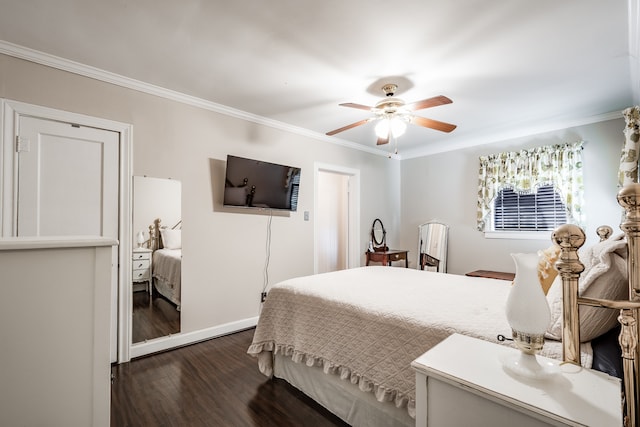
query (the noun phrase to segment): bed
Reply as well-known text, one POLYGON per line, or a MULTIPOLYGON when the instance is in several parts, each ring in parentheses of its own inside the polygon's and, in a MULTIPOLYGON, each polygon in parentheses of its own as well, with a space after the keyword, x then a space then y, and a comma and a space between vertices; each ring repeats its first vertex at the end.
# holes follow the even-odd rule
MULTIPOLYGON (((505 345, 513 345, 507 340, 499 341, 498 336, 511 337, 511 330, 505 317, 505 303, 511 285, 509 281, 400 268, 373 266, 297 278, 281 282, 269 291, 248 353, 257 357, 260 371, 266 375, 284 379, 351 425, 415 425, 415 375, 410 366, 410 362, 454 332, 505 345)), ((585 256, 590 265, 583 282, 583 295, 616 299, 626 290, 626 243, 621 235, 586 249, 585 256), (615 282, 615 287, 604 285, 615 282)), ((619 352, 609 350, 618 344, 609 338, 617 323, 616 314, 592 314, 582 316, 589 330, 579 345, 579 363, 586 367, 606 367, 610 374, 619 375, 621 368, 619 352), (594 347, 607 349, 594 355, 594 347)), ((552 320, 541 355, 563 359, 562 330, 557 326, 562 323, 562 280, 559 274, 551 285, 547 296, 552 310, 552 320)))
POLYGON ((157 292, 171 302, 176 305, 176 309, 180 312, 181 304, 181 263, 182 259, 181 236, 180 221, 174 227, 166 227, 161 225, 161 219, 156 219, 150 227, 150 247, 153 251, 152 258, 152 270, 153 284, 157 292))

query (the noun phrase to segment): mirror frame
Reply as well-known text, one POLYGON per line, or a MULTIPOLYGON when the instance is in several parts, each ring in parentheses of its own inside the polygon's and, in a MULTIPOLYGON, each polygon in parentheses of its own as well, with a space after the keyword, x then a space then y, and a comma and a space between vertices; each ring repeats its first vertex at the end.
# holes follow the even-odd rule
MULTIPOLYGON (((144 175, 132 175, 131 180, 132 189, 131 194, 131 228, 132 232, 144 231, 144 237, 148 239, 145 243, 150 244, 152 228, 150 226, 152 219, 155 215, 149 215, 147 221, 143 221, 136 226, 136 204, 139 203, 144 207, 147 203, 136 190, 139 190, 140 183, 144 183, 146 179, 149 180, 145 187, 152 185, 156 188, 164 182, 179 185, 179 199, 176 205, 178 219, 182 221, 182 181, 169 177, 159 177, 144 175)), ((130 309, 129 334, 129 340, 130 356, 135 357, 155 352, 163 349, 175 347, 177 345, 171 343, 171 338, 174 338, 182 333, 182 313, 179 309, 180 326, 178 331, 164 335, 153 337, 149 337, 138 341, 134 341, 133 330, 134 323, 133 316, 133 282, 131 279, 131 287, 129 295, 131 298, 129 305, 130 309)), ((132 235, 131 252, 137 245, 136 240, 134 235, 132 235)), ((155 296, 158 291, 154 288, 153 292, 155 296)), ((165 216, 161 212, 159 216, 165 216)), ((154 214, 157 209, 153 208, 154 214)), ((177 218, 170 218, 171 221, 177 218)), ((146 198, 150 197, 147 193, 146 198)), ((130 260, 132 253, 129 254, 130 260)), ((180 291, 182 294, 182 285, 180 291)))
POLYGON ((383 250, 387 250, 386 241, 386 231, 382 222, 378 217, 372 222, 371 233, 371 239, 374 249, 383 250), (376 237, 376 230, 377 232, 376 226, 378 223, 380 228, 382 232, 382 239, 378 240, 376 237))
MULTIPOLYGON (((417 268, 422 269, 422 254, 425 254, 425 257, 434 259, 438 261, 436 272, 447 273, 448 236, 449 226, 439 221, 434 220, 418 225, 418 235, 417 268), (439 250, 435 253, 425 250, 432 246, 439 250), (434 240, 430 242, 423 240, 423 235, 428 236, 434 240), (440 239, 435 241, 435 237, 440 239)), ((429 266, 429 262, 425 262, 425 266, 429 266)))

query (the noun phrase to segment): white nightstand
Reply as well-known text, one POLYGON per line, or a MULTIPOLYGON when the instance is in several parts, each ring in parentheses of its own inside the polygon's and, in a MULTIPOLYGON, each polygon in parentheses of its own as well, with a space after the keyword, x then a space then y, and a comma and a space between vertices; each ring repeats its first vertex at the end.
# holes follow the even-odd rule
POLYGON ((510 375, 502 368, 502 360, 520 350, 460 335, 454 334, 415 360, 412 365, 416 373, 416 427, 471 426, 516 426, 520 427, 537 426, 622 426, 621 388, 620 380, 596 371, 538 356, 540 362, 557 364, 560 372, 553 377, 545 380, 531 380, 510 375))
POLYGON ((152 250, 145 248, 134 248, 132 254, 132 282, 134 283, 147 282, 149 295, 152 295, 153 286, 152 285, 152 257, 151 259, 152 250))

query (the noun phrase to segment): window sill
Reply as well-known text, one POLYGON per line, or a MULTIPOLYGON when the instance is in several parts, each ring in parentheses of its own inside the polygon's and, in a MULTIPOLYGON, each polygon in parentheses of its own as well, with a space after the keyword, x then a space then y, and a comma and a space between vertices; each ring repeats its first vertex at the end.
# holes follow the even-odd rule
POLYGON ((501 232, 493 231, 491 232, 485 232, 484 234, 485 238, 492 239, 502 239, 535 240, 545 240, 550 241, 551 239, 552 231, 525 232, 501 232))

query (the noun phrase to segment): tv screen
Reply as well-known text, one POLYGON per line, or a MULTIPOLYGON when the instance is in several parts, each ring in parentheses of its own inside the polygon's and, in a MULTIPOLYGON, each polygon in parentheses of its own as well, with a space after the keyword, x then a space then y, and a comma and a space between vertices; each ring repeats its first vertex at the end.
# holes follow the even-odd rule
POLYGON ((223 206, 271 209, 293 211, 297 210, 298 195, 301 169, 294 167, 228 155, 227 159, 223 206))

